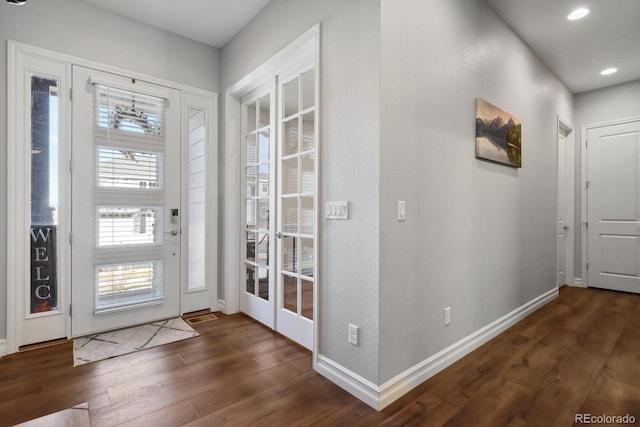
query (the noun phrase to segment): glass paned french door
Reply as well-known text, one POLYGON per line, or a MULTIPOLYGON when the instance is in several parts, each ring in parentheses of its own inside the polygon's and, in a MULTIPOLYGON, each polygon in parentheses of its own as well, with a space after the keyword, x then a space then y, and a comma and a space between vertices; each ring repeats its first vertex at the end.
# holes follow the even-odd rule
POLYGON ((244 279, 240 294, 241 310, 268 326, 274 328, 274 273, 275 269, 274 256, 275 251, 273 214, 275 203, 273 195, 275 175, 272 160, 275 154, 274 135, 275 105, 274 89, 272 85, 267 88, 251 94, 244 99, 241 107, 242 113, 243 162, 244 202, 244 216, 243 245, 244 259, 242 268, 244 279))
POLYGON ((317 127, 316 92, 316 71, 314 67, 308 67, 279 81, 267 90, 255 91, 242 99, 243 186, 244 190, 243 216, 245 220, 243 230, 243 281, 240 294, 241 310, 304 346, 313 348, 314 301, 316 297, 315 272, 317 259, 316 226, 317 127))
POLYGON ((159 87, 80 67, 73 67, 74 92, 73 119, 72 228, 72 335, 77 336, 178 315, 180 311, 180 189, 181 185, 180 118, 180 95, 178 91, 159 87))
POLYGON ((316 154, 317 136, 316 81, 315 68, 311 67, 280 80, 278 87, 280 102, 278 121, 280 132, 278 136, 278 164, 279 168, 278 217, 278 284, 276 319, 277 330, 307 348, 313 348, 314 301, 316 293, 315 285, 316 247, 316 184, 317 158, 316 154))

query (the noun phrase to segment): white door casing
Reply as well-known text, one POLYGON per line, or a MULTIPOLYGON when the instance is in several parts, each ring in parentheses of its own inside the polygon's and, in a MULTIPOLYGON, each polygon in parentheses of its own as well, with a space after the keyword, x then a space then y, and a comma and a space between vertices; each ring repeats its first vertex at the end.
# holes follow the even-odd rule
POLYGON ((586 178, 585 182, 586 206, 586 261, 585 268, 588 286, 630 292, 640 293, 640 120, 630 120, 622 122, 583 128, 583 136, 586 132, 585 148, 586 146, 586 178))
POLYGON ((72 242, 72 337, 180 315, 180 192, 181 188, 180 117, 180 93, 176 90, 149 84, 74 65, 72 215, 73 219, 72 242), (164 139, 161 130, 155 130, 155 126, 164 121, 164 139), (156 102, 164 105, 155 110, 151 104, 156 102))

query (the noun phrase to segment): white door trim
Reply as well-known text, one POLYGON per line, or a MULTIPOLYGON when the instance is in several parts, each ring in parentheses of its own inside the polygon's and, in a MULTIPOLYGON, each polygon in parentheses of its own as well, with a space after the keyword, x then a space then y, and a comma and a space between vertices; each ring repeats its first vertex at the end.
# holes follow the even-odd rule
MULTIPOLYGON (((557 127, 556 138, 559 137, 560 132, 566 132, 565 142, 566 146, 565 159, 566 190, 565 193, 565 220, 569 228, 566 234, 566 244, 565 261, 566 283, 575 285, 575 238, 576 234, 575 215, 575 134, 575 128, 573 124, 559 115, 557 117, 557 127)), ((557 169, 559 172, 559 164, 557 169)))
MULTIPOLYGON (((13 231, 18 229, 16 220, 26 224, 25 220, 20 220, 24 215, 17 213, 16 207, 24 207, 24 192, 19 191, 21 187, 16 187, 15 170, 16 144, 9 144, 7 154, 8 165, 7 174, 7 241, 14 245, 13 250, 7 250, 7 338, 4 347, 7 354, 18 352, 20 319, 17 318, 16 306, 17 302, 18 283, 23 283, 29 272, 29 267, 19 254, 29 254, 26 237, 17 237, 12 241, 13 231)), ((14 41, 7 40, 7 82, 15 82, 21 70, 21 58, 26 55, 64 64, 70 67, 75 65, 133 78, 137 80, 217 99, 217 93, 207 90, 94 61, 14 41)), ((7 108, 7 141, 24 140, 24 130, 20 128, 24 105, 19 105, 15 108, 7 108)), ((19 93, 23 88, 8 83, 7 106, 15 106, 20 98, 19 93)), ((212 135, 211 149, 217 152, 218 136, 215 131, 212 135)), ((68 285, 60 301, 70 301, 71 289, 68 285)), ((214 188, 213 203, 213 210, 217 210, 217 188, 214 188)), ((70 322, 67 317, 66 335, 71 337, 70 322)), ((63 124, 71 135, 71 120, 63 124)), ((217 278, 217 271, 211 271, 211 277, 217 278)), ((214 170, 217 174, 217 164, 213 164, 214 170)), ((217 104, 214 116, 218 115, 217 104)), ((20 229, 27 229, 22 224, 20 229)), ((64 314, 69 317, 67 309, 64 314)))
POLYGON ((629 118, 583 125, 581 127, 581 216, 581 270, 582 278, 581 282, 583 287, 588 287, 589 283, 587 266, 588 256, 588 244, 587 221, 588 215, 587 206, 587 158, 587 135, 588 131, 596 128, 622 124, 631 122, 640 121, 640 117, 629 118))

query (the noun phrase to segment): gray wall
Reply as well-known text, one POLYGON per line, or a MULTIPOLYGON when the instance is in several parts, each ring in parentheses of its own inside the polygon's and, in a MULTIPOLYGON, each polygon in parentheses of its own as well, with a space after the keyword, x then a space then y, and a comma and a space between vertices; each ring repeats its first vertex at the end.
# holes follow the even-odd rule
POLYGON ((378 259, 379 251, 378 210, 379 180, 379 125, 380 13, 379 0, 272 0, 251 23, 240 32, 222 51, 222 89, 227 89, 317 23, 322 22, 322 89, 320 163, 320 207, 325 201, 346 200, 351 201, 349 221, 324 221, 320 224, 321 242, 320 325, 319 352, 376 384, 378 377, 378 259), (360 326, 360 347, 355 347, 347 343, 348 323, 360 326))
MULTIPOLYGON (((575 222, 576 226, 582 223, 581 212, 581 153, 582 139, 581 126, 635 117, 640 117, 640 80, 636 81, 607 88, 578 94, 574 97, 576 136, 576 211, 575 222)), ((581 234, 577 232, 575 246, 575 267, 576 277, 581 277, 582 268, 581 243, 582 245, 581 234)))
POLYGON ((572 95, 568 90, 482 0, 382 0, 381 146, 380 247, 380 373, 379 385, 556 286, 555 230, 556 204, 556 114, 572 119, 572 95), (474 159, 475 97, 481 97, 522 119, 523 167, 518 169, 474 159), (396 200, 407 201, 406 222, 396 222, 396 200), (453 323, 444 327, 443 309, 450 305, 453 323))
POLYGON ((6 130, 7 62, 7 40, 12 40, 92 60, 208 90, 219 91, 220 75, 220 54, 219 50, 137 22, 81 1, 73 0, 32 0, 22 7, 9 6, 5 1, 0 1, 0 83, 0 156, 0 237, 0 337, 6 337, 6 253, 7 249, 6 232, 6 174, 7 134, 6 130))

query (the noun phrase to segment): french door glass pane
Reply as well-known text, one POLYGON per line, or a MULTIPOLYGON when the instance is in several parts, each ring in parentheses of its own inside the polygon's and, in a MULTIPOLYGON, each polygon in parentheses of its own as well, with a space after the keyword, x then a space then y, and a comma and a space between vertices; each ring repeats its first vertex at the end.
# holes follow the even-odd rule
POLYGON ((269 161, 270 153, 270 136, 268 130, 258 132, 259 160, 260 163, 269 161))
POLYGON ((315 156, 311 154, 301 156, 301 166, 302 170, 301 183, 301 187, 300 192, 305 195, 314 195, 315 189, 315 156))
POLYGON ((255 294, 255 267, 252 265, 246 265, 246 284, 245 291, 250 294, 255 294))
POLYGON ((282 242, 282 250, 281 248, 282 256, 282 269, 289 272, 293 273, 297 273, 297 266, 296 237, 290 236, 282 236, 281 240, 282 242))
POLYGON ((58 309, 58 228, 58 144, 59 122, 58 107, 59 103, 58 92, 58 81, 32 75, 31 80, 31 222, 30 230, 31 254, 30 307, 30 314, 54 311, 58 309))
POLYGON ((302 109, 303 111, 314 106, 315 104, 315 68, 313 68, 302 74, 302 91, 303 105, 302 109))
POLYGON ((258 200, 258 228, 261 230, 268 231, 269 227, 269 199, 262 198, 258 200))
POLYGON ((254 165, 253 167, 246 167, 246 197, 257 197, 256 181, 257 173, 257 169, 254 165))
POLYGON ((301 315, 313 321, 313 282, 308 280, 302 279, 301 282, 301 315))
POLYGON ((311 112, 302 116, 302 130, 302 146, 301 150, 304 152, 311 151, 315 150, 315 112, 311 112))
POLYGON ((257 262, 259 266, 269 266, 269 234, 259 233, 258 236, 259 239, 258 244, 258 258, 257 262))
POLYGON ((256 228, 256 215, 255 206, 256 200, 254 199, 250 199, 246 200, 246 228, 252 230, 256 228))
POLYGON ((258 289, 258 296, 264 300, 269 301, 269 270, 266 268, 259 268, 258 289))
POLYGON ((256 104, 257 103, 253 102, 247 106, 247 130, 248 132, 252 132, 256 130, 256 104))
POLYGON ((298 233, 298 200, 295 196, 290 198, 283 198, 282 201, 282 213, 281 213, 283 217, 282 222, 282 232, 289 233, 298 233))
POLYGON ((300 233, 307 235, 313 235, 314 231, 314 199, 311 197, 300 197, 301 205, 301 226, 300 233))
POLYGON ((288 310, 297 313, 297 296, 298 292, 297 287, 297 278, 284 274, 282 275, 283 291, 283 307, 288 310))
POLYGON ((296 78, 284 84, 283 88, 284 92, 284 116, 285 118, 297 113, 298 111, 299 101, 298 78, 296 78))
POLYGON ((247 248, 246 249, 246 259, 251 262, 255 262, 257 260, 255 259, 256 253, 256 233, 252 232, 247 232, 246 235, 247 248))
POLYGON ((283 128, 283 139, 284 143, 283 150, 283 156, 289 156, 297 153, 299 144, 298 143, 298 120, 299 119, 295 118, 284 123, 283 128))
POLYGON ((254 133, 250 135, 246 136, 245 140, 246 150, 246 161, 247 165, 251 165, 257 163, 257 152, 256 137, 254 133))
POLYGON ((314 277, 314 243, 313 239, 305 238, 299 239, 301 243, 300 268, 300 273, 305 276, 310 277, 314 277))
POLYGON ((287 159, 282 161, 282 188, 281 190, 283 195, 294 195, 298 193, 298 157, 287 159))
POLYGON ((270 93, 259 99, 260 116, 259 114, 259 127, 262 128, 270 124, 270 93))

